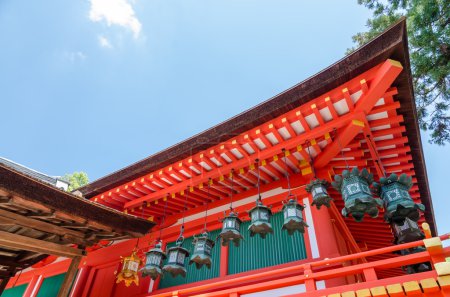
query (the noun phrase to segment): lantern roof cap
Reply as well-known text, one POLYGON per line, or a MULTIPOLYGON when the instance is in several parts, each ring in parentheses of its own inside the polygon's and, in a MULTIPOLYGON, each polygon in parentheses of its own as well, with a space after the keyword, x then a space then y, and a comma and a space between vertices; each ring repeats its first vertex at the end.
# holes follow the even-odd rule
POLYGON ((258 199, 256 202, 256 204, 252 209, 247 212, 250 213, 257 209, 267 209, 270 214, 272 213, 271 209, 272 208, 267 206, 262 203, 262 200, 258 199))
POLYGON ((329 184, 328 180, 315 178, 311 180, 310 183, 307 184, 305 189, 307 192, 311 192, 313 187, 313 186, 317 185, 321 185, 328 186, 329 184))
POLYGON ((412 181, 412 177, 409 176, 405 174, 404 173, 399 176, 397 174, 393 173, 388 177, 384 177, 380 178, 379 183, 375 182, 372 183, 374 190, 374 192, 378 195, 380 194, 381 190, 382 187, 393 183, 397 183, 402 185, 403 186, 408 190, 412 187, 413 183, 412 181))

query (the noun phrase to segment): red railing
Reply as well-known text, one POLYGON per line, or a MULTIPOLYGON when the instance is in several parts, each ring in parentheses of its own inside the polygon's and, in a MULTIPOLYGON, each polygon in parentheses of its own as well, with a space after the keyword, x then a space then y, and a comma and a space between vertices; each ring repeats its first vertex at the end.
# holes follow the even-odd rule
MULTIPOLYGON (((183 288, 177 291, 154 292, 143 296, 155 296, 159 297, 178 296, 218 297, 225 296, 238 296, 251 293, 260 292, 301 284, 305 285, 305 291, 290 296, 306 296, 310 297, 327 295, 336 292, 344 292, 349 288, 354 290, 375 285, 386 285, 403 281, 416 280, 437 276, 436 271, 432 271, 382 279, 377 279, 377 271, 389 269, 426 262, 435 263, 444 262, 446 257, 450 257, 450 247, 443 248, 441 242, 450 238, 450 234, 446 234, 439 237, 392 246, 329 259, 324 259, 312 262, 299 264, 274 270, 265 271, 234 278, 215 281, 183 288), (414 248, 425 246, 426 251, 374 261, 366 262, 367 257, 390 254, 402 250, 414 248), (350 276, 355 277, 355 284, 348 285, 344 282, 343 286, 328 287, 324 290, 317 290, 316 281, 326 281, 334 279, 344 279, 350 276), (353 261, 361 264, 347 265, 353 261)), ((428 238, 429 230, 425 230, 428 238)))

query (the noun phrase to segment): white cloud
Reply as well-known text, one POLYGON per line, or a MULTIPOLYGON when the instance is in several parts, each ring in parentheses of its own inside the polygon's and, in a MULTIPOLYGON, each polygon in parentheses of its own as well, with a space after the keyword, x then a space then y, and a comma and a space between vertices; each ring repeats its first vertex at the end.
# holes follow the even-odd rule
POLYGON ((96 22, 106 21, 108 26, 114 25, 118 25, 129 29, 132 31, 135 38, 139 37, 142 25, 138 19, 136 18, 135 13, 131 5, 125 0, 90 0, 91 6, 89 13, 89 17, 91 21, 96 22))
POLYGON ((98 35, 98 41, 101 47, 105 48, 109 48, 109 49, 113 48, 113 47, 109 40, 105 37, 100 35, 99 37, 98 35))
POLYGON ((64 58, 68 60, 72 63, 74 63, 77 61, 84 61, 87 57, 83 52, 79 51, 74 51, 76 52, 64 52, 64 58))

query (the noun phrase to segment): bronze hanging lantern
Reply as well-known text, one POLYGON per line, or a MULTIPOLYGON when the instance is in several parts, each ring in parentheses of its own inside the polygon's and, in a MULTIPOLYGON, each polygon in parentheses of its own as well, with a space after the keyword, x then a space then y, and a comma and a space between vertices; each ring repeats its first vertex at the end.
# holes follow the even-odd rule
POLYGON ((418 225, 417 222, 414 221, 406 217, 403 223, 404 224, 401 224, 391 223, 391 228, 394 234, 396 244, 400 244, 410 242, 416 241, 425 238, 424 234, 423 234, 418 225))
POLYGON ((412 179, 405 174, 398 176, 394 172, 388 177, 381 177, 379 183, 373 182, 374 193, 383 199, 385 210, 385 220, 388 222, 393 222, 398 224, 402 224, 406 217, 413 221, 418 221, 420 217, 419 211, 424 211, 425 209, 424 204, 416 204, 410 196, 409 191, 413 184, 412 179))
POLYGON ((222 219, 222 229, 220 233, 217 238, 221 238, 222 246, 226 246, 231 240, 234 244, 237 248, 240 244, 240 240, 243 240, 243 237, 240 232, 240 228, 242 221, 238 218, 238 213, 233 211, 231 208, 229 214, 222 219))
POLYGON ((272 217, 272 212, 270 208, 264 205, 263 205, 260 193, 260 173, 259 160, 256 160, 258 171, 258 178, 257 182, 258 192, 258 197, 256 201, 256 206, 249 211, 249 215, 251 219, 251 223, 248 229, 250 231, 250 235, 252 238, 255 234, 259 234, 261 238, 265 238, 268 233, 273 234, 273 230, 270 221, 271 215, 272 217))
POLYGON ((310 183, 306 185, 306 191, 312 194, 313 201, 312 201, 311 205, 317 207, 315 208, 320 209, 323 204, 327 207, 330 207, 330 203, 333 199, 328 195, 327 189, 329 185, 328 181, 322 179, 318 179, 314 168, 313 159, 311 153, 310 142, 308 141, 309 145, 308 148, 308 152, 310 161, 310 165, 312 169, 313 174, 313 178, 310 183))
MULTIPOLYGON (((429 271, 433 269, 430 262, 421 262, 423 263, 418 263, 410 265, 404 266, 402 266, 402 270, 403 270, 408 274, 412 274, 429 271)), ((401 250, 398 253, 401 255, 408 255, 416 253, 418 253, 426 251, 427 250, 423 247, 414 247, 416 248, 412 248, 401 250)))
POLYGON ((333 183, 332 181, 332 186, 341 193, 346 206, 342 210, 342 214, 346 217, 350 215, 358 222, 362 221, 364 214, 367 213, 370 217, 375 218, 377 217, 379 212, 378 207, 381 207, 383 204, 382 200, 377 198, 373 198, 369 185, 373 182, 373 174, 369 173, 367 169, 363 168, 361 171, 355 167, 350 171, 346 169, 343 171, 342 175, 335 175, 333 183))
POLYGON ((126 287, 128 287, 133 283, 138 286, 139 284, 139 278, 138 273, 139 267, 142 263, 141 259, 137 256, 137 250, 135 249, 130 256, 122 258, 121 263, 122 261, 122 268, 118 275, 117 276, 116 283, 120 283, 122 281, 126 282, 125 283, 126 287))
POLYGON ((209 239, 207 231, 197 237, 194 237, 193 243, 194 245, 194 250, 189 262, 189 264, 195 263, 198 270, 204 265, 210 270, 212 263, 211 255, 212 257, 212 249, 215 244, 213 240, 209 239))
POLYGON ((227 246, 231 240, 237 248, 240 244, 240 240, 243 240, 243 237, 240 232, 240 228, 242 221, 238 218, 238 213, 234 211, 232 206, 233 198, 234 174, 234 170, 230 173, 231 179, 230 205, 230 209, 228 217, 224 211, 224 218, 221 220, 222 224, 222 228, 221 233, 217 236, 216 240, 221 239, 222 246, 227 246))
MULTIPOLYGON (((204 232, 199 236, 194 238, 193 242, 194 250, 189 262, 189 264, 195 263, 198 270, 204 265, 210 270, 212 263, 212 249, 216 243, 209 238, 207 228, 208 202, 206 203, 205 215, 204 224, 204 232)), ((208 183, 208 201, 210 197, 210 187, 212 180, 210 179, 208 183)))
POLYGON ((141 270, 143 277, 150 276, 154 281, 158 276, 162 276, 163 274, 162 268, 163 262, 167 257, 163 250, 162 249, 162 241, 158 241, 155 246, 151 250, 146 253, 146 261, 145 265, 141 270))
POLYGON ((327 180, 314 178, 310 183, 306 185, 306 190, 307 192, 312 194, 313 201, 311 204, 312 206, 316 206, 317 209, 320 209, 324 204, 326 207, 330 207, 330 203, 333 199, 328 195, 327 188, 329 187, 329 183, 327 180))
POLYGON ((177 240, 175 246, 168 249, 167 254, 168 252, 168 259, 167 264, 163 267, 163 271, 170 273, 174 277, 180 275, 186 278, 186 273, 185 260, 190 254, 188 250, 182 247, 184 240, 182 234, 177 240))
POLYGON ((263 204, 260 197, 256 200, 256 206, 249 211, 249 214, 251 219, 251 223, 248 229, 250 231, 250 235, 252 238, 255 234, 259 234, 261 238, 265 238, 268 233, 273 234, 273 230, 270 221, 270 217, 272 216, 272 212, 270 208, 264 205, 263 204))
POLYGON ((174 277, 180 275, 186 278, 186 273, 185 262, 186 258, 188 258, 190 254, 188 250, 182 247, 184 241, 183 232, 184 234, 184 229, 185 215, 187 204, 189 190, 189 186, 185 195, 185 199, 183 211, 183 215, 182 222, 180 230, 180 235, 176 241, 175 246, 168 249, 167 254, 168 259, 166 264, 163 268, 163 271, 170 273, 174 277))
POLYGON ((287 170, 288 166, 286 158, 287 157, 287 153, 284 148, 282 151, 284 155, 284 163, 286 171, 286 178, 288 187, 288 191, 287 202, 283 202, 283 206, 282 210, 284 219, 283 223, 282 230, 287 230, 289 235, 293 235, 297 231, 301 233, 305 233, 305 227, 309 226, 304 222, 303 217, 303 213, 304 205, 299 204, 296 196, 291 193, 291 189, 289 171, 287 170))
POLYGON ((167 257, 162 248, 163 244, 161 239, 162 231, 164 224, 166 216, 167 202, 167 197, 164 198, 165 204, 163 214, 163 220, 162 220, 159 232, 159 238, 156 242, 155 246, 146 253, 146 261, 145 265, 141 270, 143 277, 150 276, 154 280, 159 276, 163 277, 163 273, 162 268, 163 262, 167 257))
POLYGON ((305 233, 305 227, 309 226, 304 222, 303 217, 303 212, 304 206, 298 203, 296 197, 291 196, 287 203, 283 203, 283 208, 282 208, 284 219, 282 230, 287 230, 289 235, 293 235, 296 230, 301 233, 305 233))

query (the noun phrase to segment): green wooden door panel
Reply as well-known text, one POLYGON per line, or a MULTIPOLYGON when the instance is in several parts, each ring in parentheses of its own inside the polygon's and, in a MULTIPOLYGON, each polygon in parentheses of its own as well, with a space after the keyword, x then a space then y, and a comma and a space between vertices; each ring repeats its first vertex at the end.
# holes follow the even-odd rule
POLYGON ((37 297, 56 297, 58 293, 65 276, 65 272, 61 274, 50 277, 44 279, 39 290, 37 297))
POLYGON ((1 295, 1 297, 21 297, 25 291, 28 285, 29 284, 24 284, 22 285, 13 287, 13 288, 6 289, 1 295))
MULTIPOLYGON (((179 276, 173 278, 169 273, 165 273, 159 284, 159 288, 165 288, 179 285, 186 284, 209 279, 214 278, 219 276, 220 262, 220 244, 216 244, 212 251, 212 265, 210 270, 205 265, 200 269, 196 269, 195 264, 190 265, 188 264, 189 260, 186 260, 186 271, 187 269, 186 278, 179 276)), ((192 245, 193 237, 189 237, 184 240, 183 247, 189 250, 192 255, 194 245, 192 245)), ((211 239, 215 240, 221 230, 210 231, 210 237, 211 239)), ((167 248, 174 246, 174 242, 167 244, 167 248)))
POLYGON ((299 260, 306 259, 307 256, 303 234, 296 232, 293 236, 289 236, 286 231, 281 230, 283 222, 283 213, 280 212, 273 215, 271 219, 274 234, 268 234, 265 239, 261 239, 258 234, 251 238, 248 229, 250 221, 242 223, 241 228, 241 232, 244 238, 239 247, 235 247, 231 244, 229 250, 228 274, 233 274, 258 269, 286 263, 299 260))

